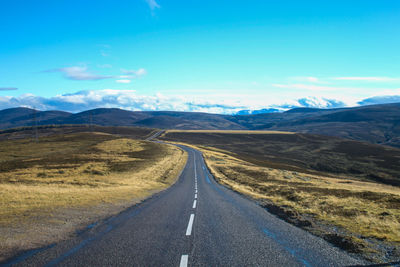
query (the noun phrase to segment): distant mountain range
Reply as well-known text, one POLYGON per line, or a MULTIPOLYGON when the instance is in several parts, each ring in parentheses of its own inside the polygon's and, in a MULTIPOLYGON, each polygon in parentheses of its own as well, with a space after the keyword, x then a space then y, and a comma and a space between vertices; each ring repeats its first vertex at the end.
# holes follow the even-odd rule
POLYGON ((400 147, 400 103, 394 103, 347 108, 329 109, 303 108, 297 108, 282 112, 265 113, 244 115, 225 115, 204 113, 163 111, 130 111, 112 108, 100 108, 77 113, 71 113, 60 111, 38 111, 27 108, 13 108, 0 111, 0 129, 6 129, 18 127, 35 125, 35 120, 38 125, 63 124, 93 124, 107 126, 136 126, 169 129, 202 129, 243 130, 280 130, 336 136, 378 144, 400 147))

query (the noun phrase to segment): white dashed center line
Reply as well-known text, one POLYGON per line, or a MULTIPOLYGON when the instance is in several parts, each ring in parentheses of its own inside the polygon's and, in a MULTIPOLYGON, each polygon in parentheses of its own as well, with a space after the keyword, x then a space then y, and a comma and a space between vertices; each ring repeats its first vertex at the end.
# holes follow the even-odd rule
POLYGON ((196 215, 192 214, 190 216, 189 222, 187 227, 186 236, 190 236, 192 231, 193 224, 194 218, 194 216, 196 215))
POLYGON ((194 157, 194 167, 195 175, 195 179, 197 179, 197 173, 195 159, 195 155, 194 157))
MULTIPOLYGON (((194 155, 193 161, 194 165, 194 169, 195 175, 194 179, 195 181, 195 193, 193 205, 192 209, 196 209, 197 203, 197 192, 198 194, 197 185, 197 178, 196 159, 196 155, 194 155)), ((192 232, 193 225, 194 219, 195 214, 191 214, 189 220, 186 232, 186 236, 190 236, 192 232)), ((188 255, 183 255, 181 256, 180 267, 187 267, 188 265, 188 255)))
POLYGON ((188 255, 183 255, 181 256, 180 267, 187 267, 188 263, 188 255))

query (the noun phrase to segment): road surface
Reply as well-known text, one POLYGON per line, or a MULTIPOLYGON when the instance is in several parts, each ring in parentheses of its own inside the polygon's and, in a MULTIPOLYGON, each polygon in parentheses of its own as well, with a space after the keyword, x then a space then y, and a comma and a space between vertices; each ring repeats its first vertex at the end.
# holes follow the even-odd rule
POLYGON ((191 148, 180 146, 188 152, 188 162, 176 184, 151 198, 95 226, 90 226, 76 238, 58 243, 49 247, 27 253, 4 265, 21 266, 338 266, 359 265, 364 263, 320 239, 277 218, 255 203, 216 183, 206 168, 201 153, 191 148))
POLYGON ((157 132, 145 139, 145 140, 150 141, 157 138, 166 131, 159 131, 157 132))

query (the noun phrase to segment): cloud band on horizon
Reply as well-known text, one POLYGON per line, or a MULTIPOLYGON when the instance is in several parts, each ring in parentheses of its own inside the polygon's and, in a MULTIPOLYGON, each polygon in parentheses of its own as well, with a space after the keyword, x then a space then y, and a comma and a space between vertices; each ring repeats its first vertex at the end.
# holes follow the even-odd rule
MULTIPOLYGON (((17 97, 5 96, 0 96, 0 109, 16 107, 35 107, 42 110, 61 110, 71 112, 77 112, 97 108, 119 108, 128 110, 145 111, 178 111, 203 112, 225 114, 235 114, 243 110, 275 109, 278 111, 284 111, 293 108, 299 107, 322 108, 337 108, 350 106, 349 104, 339 100, 321 97, 304 97, 280 103, 272 104, 259 104, 264 102, 262 101, 257 104, 247 100, 239 99, 226 99, 222 101, 211 96, 196 97, 172 96, 166 96, 161 94, 157 94, 152 96, 139 95, 133 90, 118 90, 107 89, 103 90, 81 91, 70 94, 59 95, 47 98, 28 94, 21 95, 17 97)), ((376 96, 359 100, 356 105, 377 104, 400 102, 400 89, 397 95, 376 96)))

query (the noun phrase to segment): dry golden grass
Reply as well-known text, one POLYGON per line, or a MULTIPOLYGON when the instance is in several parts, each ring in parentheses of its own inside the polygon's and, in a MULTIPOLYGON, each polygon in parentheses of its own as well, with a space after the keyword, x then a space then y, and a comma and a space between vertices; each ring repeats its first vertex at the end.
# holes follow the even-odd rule
POLYGON ((109 134, 91 133, 80 133, 71 135, 42 138, 39 143, 34 143, 30 140, 4 141, 0 142, 0 252, 0 258, 9 256, 11 251, 30 248, 52 242, 71 234, 77 228, 106 216, 120 212, 124 208, 170 186, 177 178, 186 161, 186 153, 174 146, 121 138, 109 134))
POLYGON ((367 240, 379 240, 387 242, 396 247, 400 246, 400 188, 392 186, 342 177, 336 178, 290 171, 263 167, 241 160, 222 150, 203 146, 192 146, 202 151, 207 165, 210 170, 219 183, 226 185, 236 191, 249 196, 262 202, 266 201, 280 207, 290 210, 292 215, 304 215, 324 224, 338 226, 350 234, 347 238, 361 249, 360 253, 365 253, 366 258, 374 259, 376 252, 367 240))

